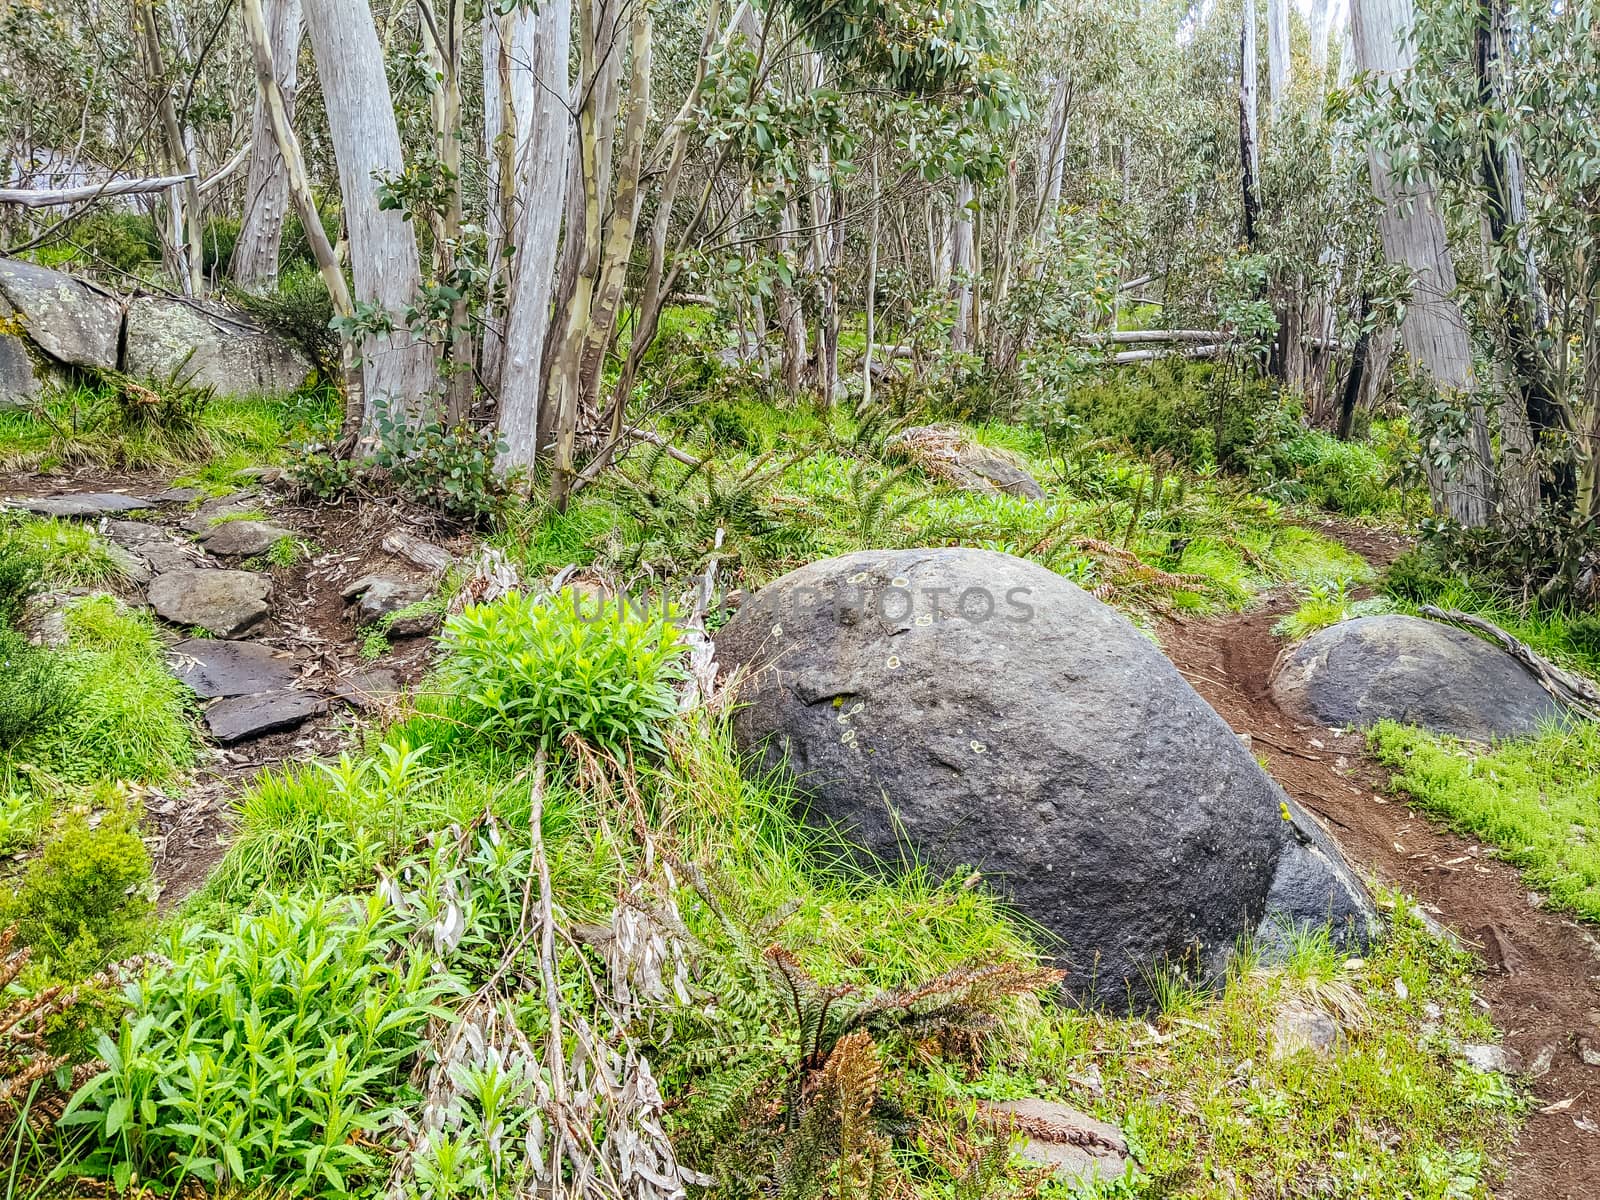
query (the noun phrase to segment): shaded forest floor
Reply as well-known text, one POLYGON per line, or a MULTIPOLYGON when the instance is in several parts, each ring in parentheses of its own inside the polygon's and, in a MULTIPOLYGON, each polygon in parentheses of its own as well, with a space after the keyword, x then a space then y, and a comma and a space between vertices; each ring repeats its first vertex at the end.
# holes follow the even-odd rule
MULTIPOLYGON (((1600 1194, 1600 1068, 1584 1062, 1583 1049, 1600 1035, 1600 943, 1589 929, 1547 907, 1491 848, 1450 832, 1390 794, 1388 772, 1369 757, 1364 735, 1303 724, 1279 709, 1269 689, 1274 664, 1285 643, 1273 626, 1297 604, 1293 595, 1280 592, 1250 611, 1209 618, 1165 621, 1159 630, 1163 647, 1190 683, 1252 746, 1284 789, 1328 826, 1352 859, 1387 885, 1414 897, 1426 915, 1442 925, 1483 963, 1475 991, 1497 1026, 1504 1031, 1507 1069, 1525 1078, 1534 1099, 1500 1194, 1518 1200, 1587 1200, 1600 1194)), ((1406 547, 1397 538, 1362 528, 1330 523, 1320 529, 1381 568, 1406 547)))

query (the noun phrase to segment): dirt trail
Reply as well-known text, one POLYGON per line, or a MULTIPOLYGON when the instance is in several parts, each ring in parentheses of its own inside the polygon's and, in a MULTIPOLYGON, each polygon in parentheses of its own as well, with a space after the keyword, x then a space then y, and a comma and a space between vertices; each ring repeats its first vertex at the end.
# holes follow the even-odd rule
MULTIPOLYGON (((1365 756, 1363 739, 1298 722, 1278 709, 1267 687, 1281 644, 1271 627, 1296 601, 1284 595, 1255 611, 1214 619, 1167 623, 1161 630, 1162 645, 1187 679, 1268 762, 1272 774, 1299 803, 1322 819, 1356 864, 1409 893, 1484 960, 1478 990, 1505 1036, 1510 1065, 1522 1073, 1537 1099, 1505 1181, 1496 1194, 1504 1200, 1597 1200, 1600 1196, 1600 1067, 1586 1065, 1579 1054, 1580 1037, 1600 1048, 1600 940, 1575 922, 1542 908, 1514 869, 1494 857, 1492 851, 1446 830, 1387 794, 1387 774, 1365 756)), ((1391 559, 1404 546, 1377 533, 1332 526, 1323 529, 1379 565, 1391 559)))

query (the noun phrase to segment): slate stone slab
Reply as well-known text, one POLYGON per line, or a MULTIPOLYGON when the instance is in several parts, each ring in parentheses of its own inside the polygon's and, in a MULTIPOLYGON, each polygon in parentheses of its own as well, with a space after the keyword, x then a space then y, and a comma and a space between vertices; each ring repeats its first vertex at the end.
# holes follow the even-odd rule
POLYGON ((1019 1153, 1027 1161, 1054 1168, 1057 1181, 1079 1187, 1098 1182, 1119 1180, 1127 1170, 1129 1148, 1120 1128, 1059 1102, 1030 1098, 984 1105, 1003 1123, 1010 1117, 1013 1128, 1025 1138, 1019 1153))
POLYGON ((358 710, 369 710, 399 693, 400 685, 396 672, 386 668, 376 668, 348 675, 338 680, 333 687, 333 695, 358 710))
POLYGON ((118 493, 73 493, 16 502, 16 506, 34 514, 67 518, 96 517, 151 508, 153 503, 148 497, 118 493))
POLYGON ((270 582, 266 577, 252 572, 201 569, 176 571, 157 576, 148 587, 147 596, 152 608, 164 619, 178 625, 203 629, 217 637, 228 638, 237 637, 259 623, 267 614, 270 582))
POLYGON ((1566 716, 1566 708, 1545 690, 1522 664, 1495 646, 1465 630, 1415 617, 1391 614, 1349 620, 1317 632, 1286 653, 1275 669, 1271 691, 1281 707, 1333 728, 1367 727, 1388 719, 1444 734, 1482 741, 1535 734, 1544 723, 1566 716))
POLYGON ((237 493, 232 495, 210 499, 182 520, 181 525, 186 531, 197 534, 203 534, 215 527, 214 522, 220 518, 237 518, 244 514, 258 513, 261 507, 258 497, 250 493, 237 493))
MULTIPOLYGON (((381 576, 366 576, 360 582, 359 598, 356 603, 356 619, 361 626, 371 624, 429 598, 430 590, 428 584, 381 576)), ((423 636, 432 632, 439 626, 439 615, 425 612, 390 622, 385 632, 392 636, 401 637, 423 636)))
POLYGON ((106 521, 103 531, 108 540, 126 548, 132 549, 147 543, 165 540, 169 536, 166 530, 156 525, 140 521, 116 519, 106 521))
POLYGON ((108 557, 125 580, 137 586, 144 586, 150 582, 154 573, 146 558, 114 542, 109 542, 105 548, 108 557))
POLYGON ((118 368, 123 315, 121 302, 108 294, 60 272, 16 260, 0 259, 0 292, 18 314, 30 340, 52 358, 69 365, 109 369, 118 368))
POLYGON ((225 557, 247 557, 264 553, 280 540, 296 536, 293 530, 256 520, 236 520, 213 526, 200 536, 199 540, 207 551, 225 557))
POLYGON ((167 661, 174 675, 200 697, 206 699, 253 695, 291 688, 299 676, 293 661, 279 656, 270 648, 259 643, 217 639, 187 639, 172 646, 167 653, 167 661))
POLYGON ((202 553, 191 545, 164 541, 139 544, 133 551, 148 564, 153 574, 158 575, 179 571, 205 568, 207 564, 202 553))
POLYGON ((296 727, 312 717, 321 715, 327 711, 327 702, 314 694, 300 689, 217 700, 205 710, 205 720, 212 737, 220 744, 229 745, 296 727))
POLYGON ((841 826, 867 866, 894 873, 909 849, 941 875, 981 871, 987 882, 1056 940, 1069 992, 1114 1010, 1149 1006, 1152 971, 1168 961, 1217 978, 1241 934, 1265 938, 1282 925, 1331 925, 1336 944, 1357 950, 1380 928, 1373 904, 1330 840, 1261 769, 1237 737, 1149 640, 1120 615, 1055 573, 1008 555, 956 548, 863 552, 811 564, 764 587, 716 634, 717 656, 725 670, 749 670, 732 725, 742 748, 764 753, 769 767, 786 761, 810 796, 812 819, 841 826))

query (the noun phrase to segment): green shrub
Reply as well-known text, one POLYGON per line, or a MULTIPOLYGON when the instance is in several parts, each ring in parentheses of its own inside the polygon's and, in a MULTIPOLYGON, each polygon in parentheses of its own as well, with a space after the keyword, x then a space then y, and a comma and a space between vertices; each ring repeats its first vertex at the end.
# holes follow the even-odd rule
POLYGON ((331 329, 333 310, 326 284, 314 266, 301 265, 285 271, 281 276, 276 290, 258 294, 235 289, 229 297, 270 329, 300 347, 325 376, 336 377, 339 369, 340 346, 338 337, 331 329))
POLYGON ((18 924, 19 938, 59 966, 64 974, 82 976, 140 947, 146 939, 153 906, 148 894, 151 877, 150 859, 141 839, 127 821, 110 819, 95 829, 75 820, 48 842, 29 868, 7 915, 18 924))
POLYGON ((538 742, 555 747, 570 733, 619 756, 629 747, 660 747, 659 725, 676 711, 674 684, 683 677, 681 635, 664 608, 638 609, 624 602, 593 601, 572 590, 550 600, 514 593, 490 604, 473 605, 446 621, 442 640, 447 653, 440 672, 444 687, 456 695, 460 716, 488 741, 518 749, 538 742))
POLYGON ((124 992, 129 1009, 115 1035, 101 1036, 97 1053, 107 1067, 74 1095, 60 1123, 87 1131, 71 1172, 107 1178, 122 1192, 134 1177, 174 1195, 203 1183, 208 1193, 226 1183, 276 1194, 333 1196, 372 1195, 391 1167, 377 1143, 389 1141, 396 1102, 407 1087, 407 1068, 452 977, 434 973, 432 956, 408 951, 382 899, 275 903, 263 914, 241 917, 220 933, 187 926, 162 947, 171 965, 159 964, 124 992))
POLYGON ((70 236, 90 259, 91 266, 107 266, 136 275, 147 265, 160 260, 160 242, 153 219, 143 214, 105 209, 90 213, 72 222, 70 236))
POLYGON ((1420 603, 1430 602, 1459 582, 1459 576, 1425 546, 1403 552, 1389 565, 1380 582, 1381 590, 1387 595, 1398 600, 1420 603))
POLYGON ((53 728, 75 709, 78 696, 73 680, 60 656, 50 650, 32 645, 21 633, 0 625, 0 754, 6 753, 24 742, 53 728))
POLYGON ((1405 507, 1407 495, 1377 450, 1367 443, 1342 441, 1326 433, 1308 429, 1274 449, 1261 468, 1287 485, 1281 489, 1285 498, 1309 503, 1321 508, 1351 516, 1381 515, 1400 511, 1405 507))

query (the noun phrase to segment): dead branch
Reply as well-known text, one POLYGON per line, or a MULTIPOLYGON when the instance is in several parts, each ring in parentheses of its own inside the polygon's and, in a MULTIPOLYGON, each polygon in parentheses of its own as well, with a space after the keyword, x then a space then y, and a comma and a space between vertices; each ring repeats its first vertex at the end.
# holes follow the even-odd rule
POLYGON ((1426 617, 1476 632, 1497 643, 1524 666, 1552 696, 1582 713, 1590 719, 1600 719, 1600 691, 1588 680, 1553 663, 1499 626, 1481 617, 1454 610, 1444 610, 1432 605, 1425 605, 1418 610, 1426 617))
POLYGON ((59 189, 34 189, 0 188, 0 204, 11 204, 31 209, 62 206, 116 196, 160 192, 194 179, 193 172, 174 176, 133 179, 109 180, 99 183, 59 189))

